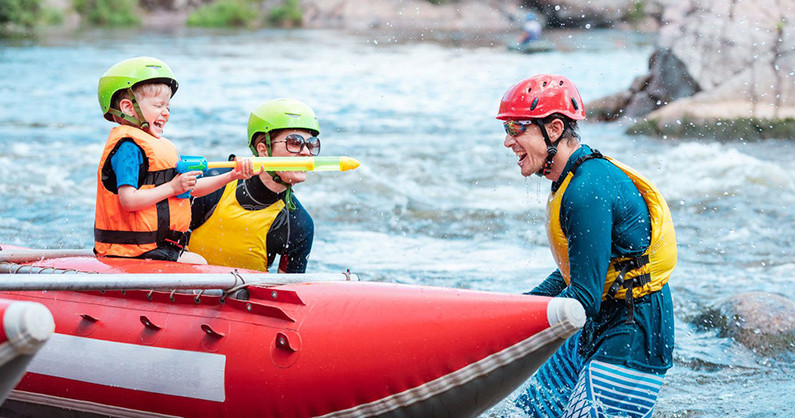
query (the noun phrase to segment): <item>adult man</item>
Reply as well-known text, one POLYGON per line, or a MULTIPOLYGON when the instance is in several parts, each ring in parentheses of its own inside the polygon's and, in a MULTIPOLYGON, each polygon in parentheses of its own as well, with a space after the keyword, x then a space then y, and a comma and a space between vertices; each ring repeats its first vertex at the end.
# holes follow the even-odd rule
MULTIPOLYGON (((306 172, 263 172, 249 179, 230 183, 222 190, 194 201, 192 209, 192 223, 191 250, 200 254, 211 264, 222 265, 267 271, 279 254, 280 258, 278 266, 278 273, 304 273, 313 241, 314 227, 312 219, 292 192, 292 186, 306 180, 306 172)), ((262 157, 315 156, 320 152, 319 126, 315 113, 305 103, 292 99, 274 99, 263 103, 250 114, 248 125, 248 144, 254 155, 262 157)))
POLYGON ((518 407, 535 416, 651 416, 666 370, 671 367, 674 342, 673 306, 667 282, 676 264, 676 242, 670 213, 662 196, 650 182, 623 164, 607 158, 579 141, 577 121, 585 118, 581 96, 571 80, 557 75, 537 75, 513 85, 503 96, 497 118, 503 121, 506 132, 504 146, 515 152, 523 176, 537 174, 553 181, 547 208, 547 234, 558 269, 528 294, 575 298, 585 307, 587 319, 582 331, 570 338, 534 375, 527 389, 515 402, 518 407))

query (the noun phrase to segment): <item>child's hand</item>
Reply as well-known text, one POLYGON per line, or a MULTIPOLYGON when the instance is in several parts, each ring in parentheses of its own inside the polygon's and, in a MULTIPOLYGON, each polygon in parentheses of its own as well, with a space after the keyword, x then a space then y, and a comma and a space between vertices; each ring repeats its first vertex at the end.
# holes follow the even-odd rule
POLYGON ((231 173, 232 180, 247 179, 255 175, 261 174, 264 170, 261 166, 260 171, 255 173, 253 169, 253 161, 249 158, 241 158, 238 160, 241 164, 237 164, 231 173))
POLYGON ((185 173, 179 174, 175 177, 169 182, 173 190, 173 195, 178 195, 183 193, 187 191, 193 190, 196 186, 197 180, 197 176, 201 175, 201 171, 191 171, 185 173))

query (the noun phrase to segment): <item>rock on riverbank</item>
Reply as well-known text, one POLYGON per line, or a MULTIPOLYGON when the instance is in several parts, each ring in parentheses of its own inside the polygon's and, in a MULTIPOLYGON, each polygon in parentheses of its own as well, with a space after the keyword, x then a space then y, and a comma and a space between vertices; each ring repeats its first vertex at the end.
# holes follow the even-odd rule
POLYGON ((724 135, 750 139, 769 136, 791 136, 795 131, 795 2, 770 0, 747 0, 740 2, 729 0, 682 0, 670 2, 665 8, 657 49, 650 59, 649 73, 636 79, 629 90, 591 103, 592 116, 601 120, 612 120, 624 116, 640 121, 633 129, 637 132, 672 136, 697 135, 720 137, 724 135))
POLYGON ((705 328, 714 328, 718 330, 721 337, 729 337, 761 355, 775 355, 787 352, 795 352, 795 302, 784 297, 768 293, 757 292, 736 295, 721 301, 706 310, 694 321, 696 325, 705 328))

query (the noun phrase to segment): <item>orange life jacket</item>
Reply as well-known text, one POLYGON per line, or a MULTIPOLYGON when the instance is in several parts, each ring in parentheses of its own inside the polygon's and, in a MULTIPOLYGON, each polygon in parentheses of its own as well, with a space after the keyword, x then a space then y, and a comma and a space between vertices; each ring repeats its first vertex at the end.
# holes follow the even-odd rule
POLYGON ((175 145, 165 138, 156 138, 137 128, 126 126, 118 126, 112 130, 105 145, 98 169, 94 233, 95 241, 94 251, 99 256, 135 257, 170 242, 180 245, 186 244, 191 215, 189 199, 171 197, 149 207, 133 212, 124 209, 119 200, 115 174, 111 166, 111 158, 123 142, 132 141, 140 148, 144 156, 144 160, 139 172, 138 190, 150 189, 172 180, 177 174, 175 169, 178 159, 177 151, 175 145))

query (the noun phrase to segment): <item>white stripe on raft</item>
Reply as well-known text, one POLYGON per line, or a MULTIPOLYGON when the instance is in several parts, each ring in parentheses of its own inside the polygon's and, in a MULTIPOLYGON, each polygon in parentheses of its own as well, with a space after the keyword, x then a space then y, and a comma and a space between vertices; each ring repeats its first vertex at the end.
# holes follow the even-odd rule
POLYGON ((33 359, 28 368, 29 372, 102 385, 169 395, 219 402, 225 401, 225 369, 226 357, 223 355, 115 342, 60 334, 53 334, 50 339, 33 359))

